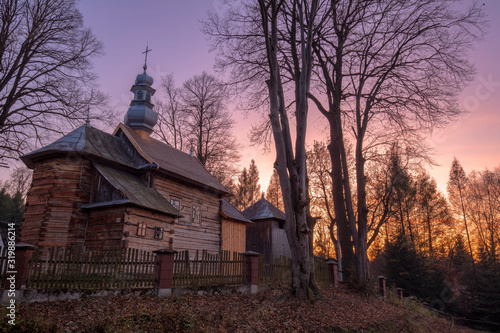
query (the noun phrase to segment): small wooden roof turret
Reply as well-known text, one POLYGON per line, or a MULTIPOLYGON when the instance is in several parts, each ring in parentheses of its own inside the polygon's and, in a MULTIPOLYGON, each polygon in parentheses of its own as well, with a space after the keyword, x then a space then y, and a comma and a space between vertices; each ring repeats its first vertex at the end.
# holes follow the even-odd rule
POLYGON ((133 129, 143 138, 147 139, 152 131, 157 122, 158 117, 156 113, 153 109, 154 106, 151 102, 151 96, 155 94, 155 89, 152 88, 153 78, 148 75, 146 71, 147 69, 147 53, 152 50, 147 47, 145 52, 146 56, 144 66, 143 65, 144 72, 137 76, 134 84, 131 89, 134 94, 134 98, 131 103, 129 108, 124 118, 124 123, 133 129))

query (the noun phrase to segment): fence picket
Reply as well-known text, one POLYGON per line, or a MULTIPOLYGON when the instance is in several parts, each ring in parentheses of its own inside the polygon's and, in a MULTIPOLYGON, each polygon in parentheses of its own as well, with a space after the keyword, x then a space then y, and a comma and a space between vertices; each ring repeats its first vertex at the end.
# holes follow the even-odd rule
MULTIPOLYGON (((33 255, 31 262, 28 283, 28 288, 45 289, 84 289, 133 288, 152 288, 154 283, 155 257, 152 253, 137 249, 114 249, 103 251, 89 250, 82 247, 52 247, 43 255, 37 250, 33 255)), ((174 257, 174 286, 210 286, 236 284, 244 283, 244 256, 236 252, 224 251, 213 253, 203 250, 196 251, 192 258, 187 250, 176 253, 174 257)), ((277 259, 270 267, 273 273, 281 278, 285 265, 277 259)), ((0 256, 2 260, 1 269, 5 266, 4 259, 7 251, 1 250, 0 256)), ((0 274, 4 273, 0 270, 0 274)))

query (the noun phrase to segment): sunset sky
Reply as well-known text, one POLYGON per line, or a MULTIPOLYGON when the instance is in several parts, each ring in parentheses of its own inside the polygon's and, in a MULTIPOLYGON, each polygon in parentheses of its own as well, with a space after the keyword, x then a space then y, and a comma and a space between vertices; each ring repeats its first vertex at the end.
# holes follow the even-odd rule
MULTIPOLYGON (((152 51, 148 56, 148 72, 157 82, 152 86, 158 90, 152 101, 161 97, 158 84, 160 77, 172 72, 178 85, 202 71, 213 72, 215 54, 209 52, 209 43, 200 30, 201 26, 200 20, 204 19, 208 10, 224 10, 223 0, 194 0, 180 1, 148 0, 144 1, 118 0, 83 0, 78 5, 84 17, 85 23, 104 44, 106 54, 94 60, 95 71, 99 76, 100 89, 111 96, 110 104, 119 109, 121 122, 132 97, 130 89, 137 74, 141 72, 144 61, 143 53, 147 42, 152 51)), ((441 190, 445 191, 448 174, 454 155, 459 159, 466 171, 492 169, 500 165, 500 57, 500 0, 482 0, 490 22, 489 34, 470 53, 470 57, 477 67, 477 77, 462 94, 461 103, 471 112, 443 130, 436 131, 429 140, 435 151, 434 159, 440 165, 429 169, 432 175, 436 179, 441 190)), ((245 145, 241 167, 248 166, 252 157, 256 161, 260 174, 262 190, 266 188, 272 171, 274 152, 265 154, 259 149, 245 145)), ((241 111, 230 109, 236 122, 235 130, 241 143, 246 142, 251 124, 255 122, 251 117, 245 118, 241 111)), ((312 113, 308 138, 323 138, 323 120, 318 113, 312 113)), ((463 2, 473 4, 472 0, 463 2)))

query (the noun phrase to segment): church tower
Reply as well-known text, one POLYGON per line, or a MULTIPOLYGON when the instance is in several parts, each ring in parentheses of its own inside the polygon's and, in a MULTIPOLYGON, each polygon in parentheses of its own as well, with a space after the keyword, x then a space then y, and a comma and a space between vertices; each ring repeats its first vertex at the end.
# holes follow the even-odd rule
POLYGON ((124 118, 125 125, 129 126, 137 132, 142 138, 149 138, 149 136, 157 122, 158 117, 155 111, 152 110, 154 106, 151 102, 151 98, 155 91, 152 87, 153 82, 153 78, 146 74, 147 66, 147 52, 152 51, 146 47, 145 55, 146 53, 146 58, 144 66, 143 65, 144 72, 137 76, 134 84, 131 89, 134 94, 134 98, 131 103, 129 108, 124 118))

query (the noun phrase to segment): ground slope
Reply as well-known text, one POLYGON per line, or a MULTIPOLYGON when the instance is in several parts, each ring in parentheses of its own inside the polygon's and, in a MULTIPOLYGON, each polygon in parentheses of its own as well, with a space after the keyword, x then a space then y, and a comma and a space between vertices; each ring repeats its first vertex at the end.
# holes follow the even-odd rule
POLYGON ((162 299, 144 296, 136 297, 124 296, 88 297, 77 300, 31 303, 24 303, 19 306, 17 317, 18 322, 15 327, 8 326, 4 307, 0 321, 0 331, 39 332, 423 332, 475 332, 465 328, 453 326, 450 322, 427 313, 423 308, 410 310, 406 307, 381 300, 373 296, 362 296, 343 287, 339 288, 321 288, 323 298, 314 302, 299 302, 288 296, 288 292, 280 289, 269 290, 255 295, 214 295, 204 296, 194 295, 162 299))

